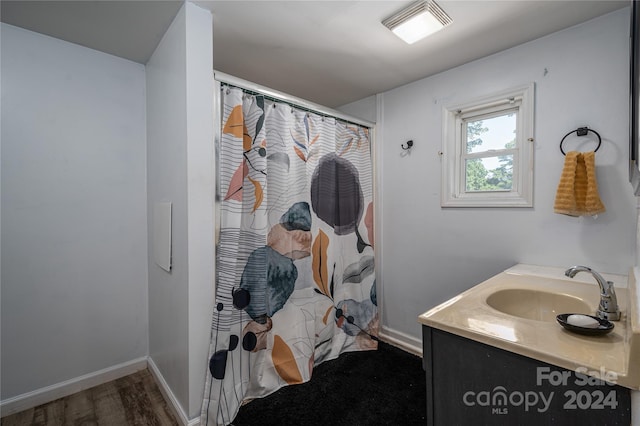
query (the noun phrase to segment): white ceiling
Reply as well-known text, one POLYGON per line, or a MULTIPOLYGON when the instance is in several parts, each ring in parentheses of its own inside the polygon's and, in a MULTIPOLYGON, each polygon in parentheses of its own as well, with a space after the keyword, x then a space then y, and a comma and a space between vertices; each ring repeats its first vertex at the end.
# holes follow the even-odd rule
MULTIPOLYGON (((630 0, 438 0, 438 4, 452 17, 453 24, 428 38, 408 46, 379 23, 413 1, 329 1, 226 1, 210 0, 194 2, 212 11, 214 24, 214 69, 326 106, 335 107, 423 78, 630 5, 630 0)), ((0 13, 2 21, 139 62, 145 64, 182 3, 178 1, 23 1, 2 1, 0 13)))

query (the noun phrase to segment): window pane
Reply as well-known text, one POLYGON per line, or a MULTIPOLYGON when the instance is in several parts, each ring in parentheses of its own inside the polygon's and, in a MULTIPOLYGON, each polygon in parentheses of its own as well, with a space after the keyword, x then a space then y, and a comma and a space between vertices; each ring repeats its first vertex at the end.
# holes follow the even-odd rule
POLYGON ((513 155, 505 155, 503 156, 489 157, 485 158, 467 159, 465 163, 465 187, 467 192, 492 191, 511 191, 513 183, 513 155))
POLYGON ((512 112, 507 114, 486 119, 466 122, 467 139, 466 143, 467 147, 467 153, 473 153, 499 149, 512 148, 515 146, 516 130, 516 113, 512 112))

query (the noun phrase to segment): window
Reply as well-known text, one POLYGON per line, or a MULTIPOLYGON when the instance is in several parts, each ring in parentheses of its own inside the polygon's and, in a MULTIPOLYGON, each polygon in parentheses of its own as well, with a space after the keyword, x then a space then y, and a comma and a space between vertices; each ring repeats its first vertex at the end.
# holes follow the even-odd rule
POLYGON ((442 162, 442 207, 533 207, 533 98, 534 84, 509 90, 477 101, 445 108, 443 112, 444 122, 442 162))

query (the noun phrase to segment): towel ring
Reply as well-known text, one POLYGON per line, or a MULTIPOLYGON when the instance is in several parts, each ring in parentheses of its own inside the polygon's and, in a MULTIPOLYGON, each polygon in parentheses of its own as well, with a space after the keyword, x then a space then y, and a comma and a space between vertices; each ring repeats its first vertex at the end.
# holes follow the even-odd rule
POLYGON ((571 131, 565 135, 562 139, 560 143, 560 150, 565 157, 567 155, 563 149, 562 145, 565 139, 570 135, 575 132, 578 136, 584 136, 588 134, 588 132, 593 132, 598 138, 598 144, 594 151, 595 152, 600 148, 602 140, 600 134, 594 130, 587 127, 581 127, 579 128, 571 131))

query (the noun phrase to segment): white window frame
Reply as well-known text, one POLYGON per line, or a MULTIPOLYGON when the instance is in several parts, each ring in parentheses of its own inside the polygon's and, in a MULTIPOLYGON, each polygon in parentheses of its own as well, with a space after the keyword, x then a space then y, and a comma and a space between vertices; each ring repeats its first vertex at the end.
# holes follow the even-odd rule
POLYGON ((442 178, 441 207, 533 207, 533 159, 534 139, 533 134, 534 112, 534 82, 527 85, 514 88, 469 102, 443 108, 442 178), (466 133, 463 129, 465 122, 505 114, 510 111, 517 111, 516 128, 516 145, 514 149, 487 151, 480 153, 466 154, 466 133), (470 158, 492 157, 506 154, 514 156, 512 189, 496 191, 467 191, 465 184, 465 159, 470 158))

